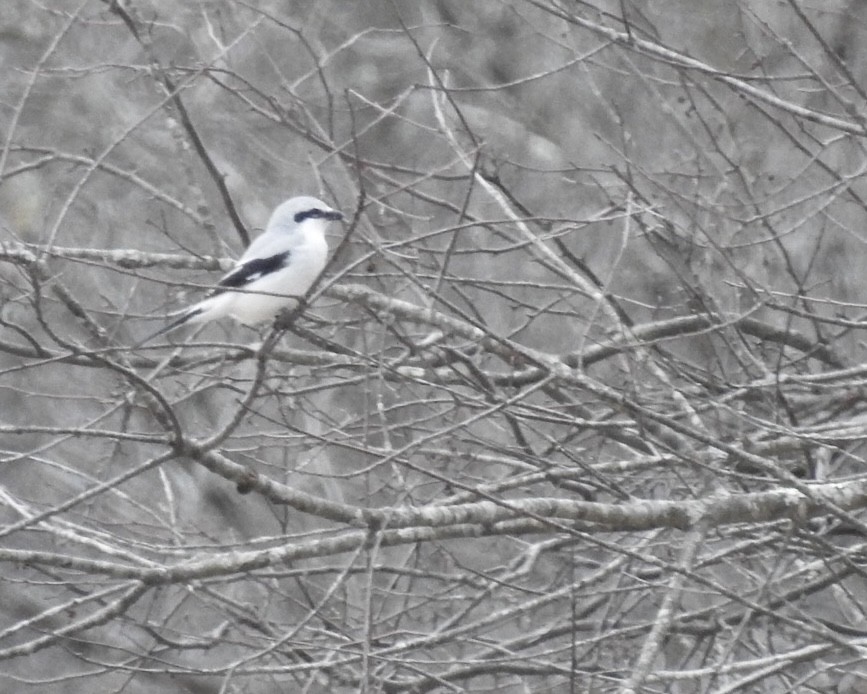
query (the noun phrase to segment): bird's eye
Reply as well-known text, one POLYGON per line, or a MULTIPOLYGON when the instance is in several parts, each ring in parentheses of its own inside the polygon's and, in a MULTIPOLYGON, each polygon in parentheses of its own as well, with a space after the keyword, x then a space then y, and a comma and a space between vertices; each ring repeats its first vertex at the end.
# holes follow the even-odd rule
POLYGON ((295 222, 299 224, 307 219, 320 218, 324 216, 324 214, 321 210, 314 208, 306 210, 296 213, 294 218, 295 222))
POLYGON ((323 219, 333 221, 343 219, 342 213, 333 210, 313 208, 296 213, 293 220, 298 224, 308 219, 323 219))

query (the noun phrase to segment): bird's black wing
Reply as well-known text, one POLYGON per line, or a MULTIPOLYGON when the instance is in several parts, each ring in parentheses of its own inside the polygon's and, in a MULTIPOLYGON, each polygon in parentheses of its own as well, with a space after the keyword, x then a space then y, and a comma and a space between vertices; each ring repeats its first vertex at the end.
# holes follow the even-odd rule
POLYGON ((287 265, 290 255, 290 251, 286 251, 264 258, 254 258, 237 267, 221 279, 218 283, 218 288, 213 292, 216 294, 236 288, 242 288, 259 279, 281 269, 287 265))

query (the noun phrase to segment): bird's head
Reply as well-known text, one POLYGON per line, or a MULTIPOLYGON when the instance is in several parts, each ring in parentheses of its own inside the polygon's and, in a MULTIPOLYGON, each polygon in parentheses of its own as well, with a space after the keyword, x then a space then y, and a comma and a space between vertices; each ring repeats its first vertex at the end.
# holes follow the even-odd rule
POLYGON ((299 196, 287 200, 277 207, 273 213, 267 225, 267 230, 284 231, 291 231, 307 227, 318 228, 322 230, 329 221, 343 220, 343 214, 333 209, 325 203, 316 198, 308 196, 299 196))

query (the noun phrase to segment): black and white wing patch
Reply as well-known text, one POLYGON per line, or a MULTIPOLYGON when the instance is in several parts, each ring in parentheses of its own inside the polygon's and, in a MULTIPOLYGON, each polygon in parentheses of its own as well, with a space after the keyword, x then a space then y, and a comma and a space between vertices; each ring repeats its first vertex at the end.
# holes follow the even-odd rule
POLYGON ((215 294, 232 289, 245 287, 265 276, 280 270, 288 264, 290 252, 285 251, 266 258, 254 258, 237 267, 218 282, 218 289, 215 290, 215 294))

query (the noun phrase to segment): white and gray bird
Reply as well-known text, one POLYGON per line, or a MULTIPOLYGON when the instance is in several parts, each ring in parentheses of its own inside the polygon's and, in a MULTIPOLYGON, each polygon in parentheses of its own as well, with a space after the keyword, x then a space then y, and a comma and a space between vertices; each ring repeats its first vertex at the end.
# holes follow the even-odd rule
POLYGON ((204 299, 184 311, 170 316, 172 320, 165 326, 139 343, 140 345, 186 324, 199 324, 229 316, 244 324, 250 325, 273 319, 299 297, 304 295, 325 267, 328 250, 325 233, 329 222, 342 219, 343 215, 316 198, 302 196, 288 199, 274 210, 263 233, 254 239, 233 268, 217 283, 217 287, 204 299))

